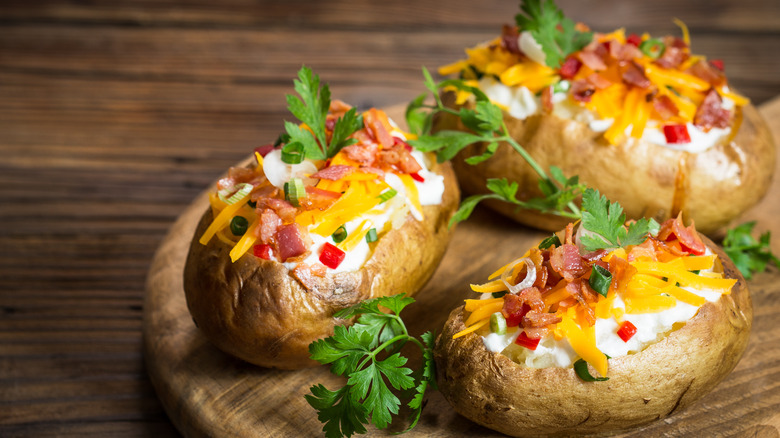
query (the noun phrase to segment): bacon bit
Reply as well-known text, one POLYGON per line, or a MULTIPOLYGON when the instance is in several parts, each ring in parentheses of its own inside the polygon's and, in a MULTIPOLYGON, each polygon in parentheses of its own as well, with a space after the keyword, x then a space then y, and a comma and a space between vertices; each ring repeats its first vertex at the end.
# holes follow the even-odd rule
POLYGON ((594 86, 583 79, 579 79, 572 82, 570 91, 573 98, 578 101, 587 103, 591 101, 591 97, 596 91, 594 86))
POLYGON ((664 68, 670 69, 674 69, 678 67, 690 57, 689 53, 686 49, 667 45, 662 56, 655 60, 654 63, 664 68))
POLYGON ((652 102, 653 103, 653 107, 659 116, 663 120, 668 120, 673 117, 677 116, 679 114, 679 110, 671 98, 666 95, 655 95, 652 102))
POLYGON ((311 245, 310 238, 307 232, 302 231, 296 222, 288 225, 283 225, 279 227, 275 235, 276 242, 277 242, 279 258, 283 262, 293 257, 299 256, 307 252, 311 245))
POLYGON ((384 177, 385 173, 385 171, 379 168, 373 167, 362 167, 359 169, 363 172, 368 173, 373 173, 379 175, 380 177, 384 177))
POLYGON ((715 89, 711 87, 698 109, 694 117, 694 124, 704 130, 707 131, 714 127, 723 128, 730 126, 731 122, 732 112, 722 107, 722 99, 715 89))
POLYGON ((685 227, 682 221, 682 215, 680 214, 674 219, 670 218, 661 225, 658 235, 659 240, 668 242, 676 239, 679 241, 683 250, 689 253, 697 255, 704 255, 706 248, 700 237, 696 231, 692 220, 690 227, 685 227))
POLYGON ((590 51, 586 50, 579 52, 575 55, 583 64, 589 68, 594 71, 602 71, 607 69, 607 66, 604 61, 602 56, 596 53, 596 50, 600 49, 604 51, 604 55, 606 55, 606 51, 603 47, 599 45, 597 49, 590 51))
POLYGON ((517 295, 513 294, 506 294, 504 297, 504 302, 502 310, 502 315, 505 317, 508 327, 518 327, 526 313, 531 310, 529 305, 525 304, 524 300, 517 295))
POLYGON ((530 310, 523 316, 522 325, 525 328, 538 328, 545 327, 552 324, 556 324, 562 321, 563 319, 553 313, 547 313, 535 310, 530 310))
POLYGON ((336 181, 345 177, 353 173, 356 169, 355 167, 347 165, 334 165, 332 166, 326 167, 311 175, 310 177, 317 179, 324 179, 332 181, 336 181))
POLYGON ((406 148, 401 144, 396 143, 392 146, 379 152, 378 156, 380 164, 388 168, 395 168, 410 175, 420 171, 422 167, 406 148))
POLYGON ((352 106, 339 99, 332 99, 330 105, 329 109, 329 113, 338 118, 348 111, 352 108, 352 106))
POLYGON ((553 86, 548 86, 543 89, 541 95, 541 99, 542 109, 544 113, 549 114, 553 111, 554 107, 553 106, 553 100, 552 100, 554 92, 553 90, 553 86))
POLYGON ((586 78, 585 79, 590 83, 597 89, 604 89, 612 85, 612 82, 601 75, 597 73, 593 73, 586 78))
POLYGON ((636 46, 632 44, 622 44, 624 45, 613 44, 613 46, 617 46, 617 49, 612 49, 617 52, 614 56, 618 61, 622 62, 626 62, 630 61, 634 59, 641 58, 643 54, 640 49, 636 46))
POLYGON ((277 215, 281 218, 284 223, 290 223, 294 221, 298 210, 287 201, 275 198, 265 198, 263 199, 259 199, 256 207, 260 209, 265 208, 269 208, 274 210, 277 215))
POLYGON ((610 289, 621 294, 625 292, 627 286, 633 276, 637 271, 636 267, 631 266, 628 261, 619 257, 612 257, 609 262, 609 269, 612 274, 612 280, 610 285, 610 289))
POLYGON ((538 311, 542 311, 544 308, 544 302, 542 299, 539 289, 533 287, 529 287, 519 292, 517 295, 525 304, 529 306, 531 310, 538 311))
POLYGON ((701 79, 707 82, 714 87, 724 86, 727 82, 726 76, 723 71, 715 67, 710 63, 703 60, 700 60, 692 65, 687 71, 688 73, 701 79))
POLYGON ((568 281, 572 281, 576 278, 582 276, 587 270, 579 253, 579 249, 574 244, 564 244, 551 251, 550 261, 552 268, 568 281))
POLYGON ((316 275, 312 267, 304 263, 299 263, 291 272, 294 277, 309 291, 316 290, 320 283, 316 277, 321 277, 316 275))
POLYGON ((514 54, 522 54, 518 44, 519 32, 516 26, 503 25, 502 29, 501 42, 501 47, 507 51, 514 54))
POLYGON ((633 62, 625 63, 624 69, 621 75, 623 81, 630 85, 632 85, 641 88, 648 88, 652 83, 646 76, 642 67, 633 62))
POLYGON ((375 161, 379 146, 369 135, 365 130, 360 130, 352 134, 351 138, 357 139, 358 143, 344 147, 342 150, 348 158, 361 164, 361 166, 373 166, 375 161))
POLYGON ((608 254, 610 252, 605 249, 602 249, 583 255, 582 258, 591 263, 598 261, 608 254))
POLYGON ((560 70, 560 74, 562 78, 567 79, 572 79, 577 73, 583 65, 581 61, 575 57, 568 57, 561 66, 560 70))
POLYGON ((712 59, 714 60, 709 60, 709 63, 714 67, 721 71, 725 71, 725 68, 723 60, 719 59, 712 59))
POLYGON ((531 328, 533 327, 525 327, 524 332, 529 339, 540 340, 546 336, 550 331, 550 327, 544 326, 546 327, 531 328))
POLYGON ((410 152, 414 151, 413 150, 412 146, 400 138, 394 136, 393 138, 394 142, 393 145, 396 146, 402 146, 406 151, 410 152))
POLYGON ((394 143, 394 139, 390 134, 391 128, 386 120, 386 115, 383 120, 383 113, 380 113, 377 109, 372 108, 364 113, 363 118, 365 128, 381 146, 386 147, 392 146, 394 143))
POLYGON ((641 244, 632 247, 628 254, 628 261, 631 262, 638 260, 646 260, 657 261, 655 248, 652 244, 652 242, 646 241, 641 244))
POLYGON ((263 209, 259 216, 259 226, 255 229, 255 233, 262 243, 270 245, 274 243, 274 237, 278 229, 283 223, 280 217, 275 212, 273 209, 263 209))
POLYGON ((567 244, 573 244, 574 227, 574 223, 570 223, 566 226, 565 231, 564 243, 567 244))

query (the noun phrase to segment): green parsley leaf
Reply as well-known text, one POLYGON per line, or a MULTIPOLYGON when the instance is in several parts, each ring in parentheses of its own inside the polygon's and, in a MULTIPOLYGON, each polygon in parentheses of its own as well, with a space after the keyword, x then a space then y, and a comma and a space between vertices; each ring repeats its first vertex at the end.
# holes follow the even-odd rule
POLYGON ((320 147, 315 138, 310 131, 303 129, 297 124, 290 122, 285 122, 285 129, 289 139, 287 144, 283 148, 289 150, 293 149, 295 145, 299 144, 303 146, 304 156, 311 159, 318 160, 326 159, 325 152, 320 147))
POLYGON ((767 231, 759 236, 759 240, 755 239, 752 234, 753 229, 756 224, 754 220, 729 229, 723 241, 723 248, 727 255, 729 256, 746 279, 751 279, 753 274, 765 271, 770 262, 780 269, 780 259, 771 252, 770 246, 771 232, 767 231))
POLYGON ((625 226, 626 216, 623 212, 623 208, 617 203, 608 200, 596 190, 589 188, 583 194, 582 226, 589 232, 581 236, 581 241, 587 251, 594 251, 600 249, 613 248, 641 244, 645 239, 650 228, 650 223, 648 219, 642 219, 625 226))
POLYGON ((433 122, 433 114, 425 104, 425 100, 427 97, 427 93, 422 93, 409 103, 406 108, 405 115, 406 120, 409 131, 417 135, 424 135, 429 133, 433 122))
POLYGON ((356 323, 349 327, 339 325, 335 327, 333 336, 313 342, 309 347, 312 359, 324 364, 331 364, 331 372, 347 378, 346 385, 334 392, 321 385, 311 386, 312 395, 306 395, 306 400, 318 413, 318 417, 324 425, 323 430, 327 436, 349 436, 353 433, 365 433, 364 425, 370 421, 379 429, 386 428, 399 411, 401 401, 396 394, 413 390, 409 406, 413 409, 412 426, 418 421, 422 406, 422 399, 427 388, 435 386, 435 372, 432 351, 434 339, 433 334, 427 333, 421 337, 422 341, 410 336, 399 313, 415 299, 399 295, 368 300, 338 312, 335 316, 339 318, 357 317, 356 323), (423 369, 414 371, 406 366, 408 359, 399 353, 400 347, 409 342, 417 345, 423 353, 423 369))
POLYGON ((543 4, 538 0, 524 0, 520 7, 522 12, 516 15, 516 22, 521 31, 530 31, 536 42, 541 45, 546 56, 544 61, 549 67, 558 68, 569 54, 582 49, 592 40, 593 36, 592 32, 581 32, 575 29, 575 23, 564 16, 563 12, 554 4, 553 0, 548 0, 543 4))
POLYGON ((357 143, 358 140, 347 138, 363 126, 363 118, 357 115, 355 108, 350 108, 343 116, 338 118, 334 126, 331 139, 327 153, 327 157, 333 157, 344 147, 357 143))
POLYGON ((330 93, 329 86, 325 84, 320 85, 320 79, 318 75, 314 75, 310 69, 304 66, 298 71, 298 79, 294 80, 294 87, 300 98, 293 95, 287 95, 288 108, 292 114, 314 131, 315 136, 320 145, 326 145, 325 122, 330 104, 330 93))

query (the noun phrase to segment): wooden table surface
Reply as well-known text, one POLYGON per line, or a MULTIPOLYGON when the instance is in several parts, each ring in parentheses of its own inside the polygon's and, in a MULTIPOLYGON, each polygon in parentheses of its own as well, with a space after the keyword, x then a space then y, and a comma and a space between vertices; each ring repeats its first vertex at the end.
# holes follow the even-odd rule
MULTIPOLYGON (((292 91, 292 80, 302 63, 310 66, 329 83, 335 96, 361 107, 387 107, 408 101, 422 91, 421 66, 433 68, 460 58, 464 48, 494 36, 517 12, 517 1, 414 1, 374 2, 277 0, 261 1, 93 0, 7 0, 0 3, 0 307, 0 436, 178 436, 156 395, 145 370, 141 334, 145 278, 154 253, 173 222, 207 185, 256 146, 274 140, 288 116, 284 95, 292 91)), ((603 32, 619 27, 660 35, 677 31, 670 18, 680 18, 692 29, 693 51, 724 60, 732 84, 761 107, 780 94, 780 3, 776 0, 658 0, 650 2, 558 0, 567 15, 603 32)), ((477 279, 491 271, 492 266, 476 266, 472 273, 477 279)), ((777 397, 766 401, 766 409, 779 410, 777 397)), ((760 229, 770 228, 769 216, 761 216, 760 229)), ((780 249, 780 232, 772 247, 780 249)), ((764 315, 777 324, 777 316, 764 315)))

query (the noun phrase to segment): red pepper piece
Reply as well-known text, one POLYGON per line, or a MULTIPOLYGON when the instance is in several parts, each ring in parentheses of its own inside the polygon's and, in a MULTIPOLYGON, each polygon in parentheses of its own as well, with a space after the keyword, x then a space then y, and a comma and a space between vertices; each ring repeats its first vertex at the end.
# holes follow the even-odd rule
POLYGON ((272 254, 272 250, 270 245, 266 244, 257 244, 259 245, 254 245, 253 250, 253 254, 257 257, 267 260, 271 260, 272 254))
POLYGON ((637 333, 637 328, 629 321, 624 321, 620 326, 617 332, 618 336, 625 342, 627 342, 637 333))
POLYGON ((420 173, 415 172, 413 173, 411 173, 410 176, 415 180, 422 183, 425 181, 423 177, 418 174, 420 173))
POLYGON ((579 70, 583 64, 579 59, 572 57, 568 57, 564 62, 560 69, 560 74, 562 78, 568 79, 572 79, 576 74, 579 70))
POLYGON ((719 59, 712 59, 714 60, 710 60, 709 63, 721 71, 724 71, 724 64, 723 60, 719 59))
POLYGON ((516 344, 524 347, 530 350, 535 351, 540 341, 540 338, 535 339, 531 339, 526 335, 525 331, 521 331, 517 337, 515 341, 516 344))
POLYGON ((331 269, 335 269, 339 266, 346 256, 345 252, 330 243, 326 242, 323 246, 319 259, 320 262, 331 269))
MULTIPOLYGON (((526 313, 531 310, 530 305, 523 303, 518 309, 516 305, 507 305, 507 301, 505 301, 503 312, 502 312, 506 319, 507 327, 516 327, 520 325, 526 313)), ((508 293, 507 297, 511 296, 508 293)))
POLYGON ((663 129, 666 139, 667 143, 674 144, 686 143, 690 143, 691 141, 687 128, 686 124, 674 124, 672 125, 664 125, 663 129))
POLYGON ((626 38, 626 42, 633 45, 637 47, 641 44, 641 38, 639 35, 632 33, 626 38))

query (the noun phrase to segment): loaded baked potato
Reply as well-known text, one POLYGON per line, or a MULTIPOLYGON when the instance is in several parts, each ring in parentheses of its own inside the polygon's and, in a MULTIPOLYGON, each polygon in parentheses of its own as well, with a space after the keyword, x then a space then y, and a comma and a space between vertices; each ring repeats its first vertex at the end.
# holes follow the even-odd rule
MULTIPOLYGON (((440 68, 440 75, 458 74, 468 84, 477 87, 502 108, 508 132, 544 170, 556 165, 568 176, 579 175, 580 181, 622 204, 630 218, 653 217, 661 222, 682 212, 686 220, 694 220, 698 230, 708 234, 725 225, 763 198, 769 186, 775 162, 775 147, 768 127, 750 101, 729 87, 722 62, 691 53, 687 28, 680 22, 682 37, 627 34, 622 28, 607 34, 589 32, 585 26, 562 17, 553 37, 571 40, 567 51, 552 45, 540 29, 551 14, 537 15, 527 5, 540 3, 527 0, 515 26, 505 26, 500 38, 467 50, 468 59, 440 68)), ((519 183, 518 198, 525 200, 543 195, 537 185, 538 177, 526 161, 506 144, 501 144, 493 157, 477 165, 467 164, 463 159, 484 153, 488 145, 478 143, 463 150, 452 163, 464 192, 485 193, 487 178, 506 178, 519 183)), ((515 208, 511 205, 490 199, 488 205, 522 223, 550 231, 562 228, 566 220, 515 208)), ((435 126, 436 130, 466 130, 455 115, 441 114, 435 126)), ((472 106, 468 93, 452 91, 442 97, 450 107, 472 106)), ((555 8, 550 2, 545 2, 544 9, 555 8)))
MULTIPOLYGON (((202 333, 221 350, 256 365, 288 369, 317 365, 309 357, 309 343, 333 333, 334 326, 348 322, 333 317, 335 312, 369 298, 401 293, 414 294, 426 283, 442 258, 451 232, 447 224, 458 203, 459 193, 450 164, 437 164, 405 143, 406 137, 382 112, 372 108, 361 115, 342 102, 334 101, 318 126, 310 122, 300 126, 288 123, 286 136, 281 137, 283 145, 259 147, 250 166, 232 168, 210 195, 211 207, 204 213, 193 238, 184 270, 184 287, 189 311, 202 333), (312 143, 330 153, 323 157, 297 146, 298 136, 306 136, 311 131, 312 143), (342 144, 331 148, 341 135, 342 144), (353 129, 344 134, 348 122, 353 129)), ((309 89, 317 90, 318 79, 303 69, 299 84, 306 81, 309 89)))
POLYGON ((593 250, 591 230, 570 226, 495 273, 497 280, 471 288, 483 294, 451 312, 435 348, 439 388, 455 411, 477 423, 509 435, 564 435, 613 432, 663 418, 683 409, 707 393, 735 367, 745 349, 752 322, 752 307, 746 281, 723 251, 692 227, 684 227, 680 218, 666 220, 657 231, 651 231, 629 245, 593 250))

